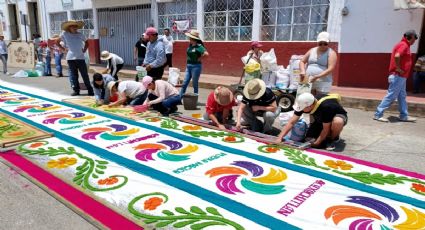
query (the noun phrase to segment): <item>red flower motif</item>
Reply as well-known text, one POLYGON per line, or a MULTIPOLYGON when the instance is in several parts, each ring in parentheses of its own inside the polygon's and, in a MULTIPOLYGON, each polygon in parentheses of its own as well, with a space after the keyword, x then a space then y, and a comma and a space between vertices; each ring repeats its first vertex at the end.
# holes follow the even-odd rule
POLYGON ((425 185, 421 184, 413 183, 412 185, 412 189, 419 192, 424 193, 425 193, 425 185))

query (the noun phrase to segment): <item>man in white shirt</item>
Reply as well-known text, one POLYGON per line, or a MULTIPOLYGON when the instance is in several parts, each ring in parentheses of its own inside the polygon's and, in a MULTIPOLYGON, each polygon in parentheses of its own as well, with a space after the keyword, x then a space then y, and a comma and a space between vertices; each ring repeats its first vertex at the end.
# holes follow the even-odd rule
POLYGON ((167 65, 170 67, 172 67, 172 60, 173 46, 174 40, 170 33, 170 29, 166 28, 164 31, 163 40, 165 45, 165 49, 167 61, 165 65, 167 65))

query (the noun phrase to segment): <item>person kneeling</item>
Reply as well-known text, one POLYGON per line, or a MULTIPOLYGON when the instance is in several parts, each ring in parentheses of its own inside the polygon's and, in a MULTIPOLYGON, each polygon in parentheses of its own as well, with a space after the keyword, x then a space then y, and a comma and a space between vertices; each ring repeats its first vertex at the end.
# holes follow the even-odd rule
POLYGON ((126 81, 110 81, 107 85, 109 92, 110 90, 110 95, 118 94, 118 100, 114 102, 109 104, 108 107, 112 107, 127 104, 131 106, 142 105, 146 99, 148 92, 142 83, 128 80, 126 81))
POLYGON ((160 80, 153 81, 153 78, 149 76, 145 76, 142 81, 144 87, 149 90, 148 99, 143 103, 146 105, 151 106, 156 110, 162 114, 163 116, 167 116, 172 113, 175 113, 178 109, 177 105, 181 103, 181 98, 177 89, 172 85, 166 81, 160 80))
POLYGON ((213 91, 209 94, 206 105, 206 111, 204 114, 204 120, 210 120, 219 128, 223 130, 227 129, 223 126, 228 123, 233 117, 232 111, 232 107, 236 105, 236 103, 233 94, 229 89, 225 87, 219 86, 213 91))
POLYGON ((272 132, 273 128, 273 124, 275 120, 280 113, 280 108, 277 106, 276 97, 270 88, 267 88, 265 82, 260 79, 252 79, 246 83, 243 92, 243 97, 242 101, 239 106, 237 114, 237 122, 236 127, 239 131, 242 127, 242 125, 249 125, 249 129, 256 132, 262 132, 268 134, 272 132), (263 117, 264 123, 257 118, 258 116, 263 117))
POLYGON ((283 139, 293 127, 295 123, 299 120, 303 113, 308 113, 315 119, 310 125, 305 138, 316 138, 312 144, 312 147, 319 148, 326 147, 327 150, 335 150, 335 144, 340 140, 339 136, 348 120, 347 113, 340 104, 340 96, 336 94, 332 94, 320 96, 316 99, 311 93, 304 93, 298 96, 293 107, 295 111, 293 116, 284 127, 278 136, 276 141, 281 143, 283 139))

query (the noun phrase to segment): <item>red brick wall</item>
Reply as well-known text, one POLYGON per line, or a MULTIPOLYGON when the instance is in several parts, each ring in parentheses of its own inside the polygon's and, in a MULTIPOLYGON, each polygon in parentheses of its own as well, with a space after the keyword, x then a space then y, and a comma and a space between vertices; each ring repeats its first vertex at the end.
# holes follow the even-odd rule
MULTIPOLYGON (((343 53, 339 55, 339 77, 338 86, 358 87, 365 88, 373 88, 388 89, 388 80, 387 82, 389 64, 391 56, 391 53, 343 53)), ((412 76, 407 81, 407 88, 409 91, 412 87, 412 76)), ((413 61, 415 58, 413 55, 413 61)))
MULTIPOLYGON (((240 76, 242 72, 243 64, 241 61, 241 57, 246 55, 246 54, 250 49, 250 42, 205 42, 205 45, 210 55, 208 58, 204 59, 203 66, 203 73, 208 74, 214 74, 228 76, 240 76)), ((274 47, 277 58, 278 64, 286 67, 289 63, 290 56, 295 54, 300 55, 305 54, 308 50, 316 45, 316 42, 262 42, 263 45, 262 50, 267 51, 274 47)), ((178 68, 184 71, 186 64, 186 52, 189 42, 187 41, 179 41, 174 44, 173 59, 173 65, 178 68)), ((337 51, 337 43, 332 43, 331 47, 337 51)))

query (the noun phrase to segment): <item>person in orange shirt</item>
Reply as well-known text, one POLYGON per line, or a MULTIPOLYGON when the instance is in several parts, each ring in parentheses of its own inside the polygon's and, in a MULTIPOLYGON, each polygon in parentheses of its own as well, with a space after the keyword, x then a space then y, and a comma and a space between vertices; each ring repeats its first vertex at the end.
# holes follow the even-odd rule
POLYGON ((233 93, 227 87, 219 86, 213 91, 209 94, 206 105, 206 111, 204 114, 204 120, 211 120, 219 129, 225 130, 225 124, 229 123, 233 116, 232 111, 232 106, 236 106, 236 102, 234 98, 233 93))

